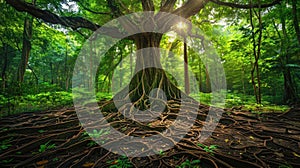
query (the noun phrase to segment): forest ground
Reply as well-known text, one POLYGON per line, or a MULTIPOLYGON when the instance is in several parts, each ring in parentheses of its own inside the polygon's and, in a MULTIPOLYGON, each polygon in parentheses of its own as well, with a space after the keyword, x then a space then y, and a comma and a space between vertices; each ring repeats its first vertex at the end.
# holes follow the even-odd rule
MULTIPOLYGON (((23 113, 4 117, 0 119, 0 162, 1 167, 177 167, 237 167, 241 168, 246 167, 274 167, 278 168, 291 167, 300 167, 300 108, 294 108, 284 114, 272 113, 255 114, 244 110, 226 109, 217 127, 210 138, 206 140, 203 144, 199 144, 196 139, 200 132, 206 116, 208 112, 209 106, 201 105, 199 107, 197 120, 189 133, 178 143, 171 150, 160 152, 156 155, 142 158, 129 158, 111 153, 94 142, 84 130, 79 122, 74 107, 52 110, 48 110, 37 112, 23 113)), ((127 129, 135 129, 136 125, 133 125, 127 129)))

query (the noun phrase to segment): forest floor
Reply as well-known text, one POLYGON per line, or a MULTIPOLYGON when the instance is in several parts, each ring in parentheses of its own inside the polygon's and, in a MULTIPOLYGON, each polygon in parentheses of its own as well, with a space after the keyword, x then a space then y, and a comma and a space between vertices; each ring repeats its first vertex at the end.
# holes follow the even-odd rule
POLYGON ((25 113, 4 117, 0 119, 0 167, 78 167, 177 167, 236 167, 240 168, 249 167, 274 167, 278 168, 293 167, 300 167, 300 108, 295 108, 284 114, 272 113, 254 114, 248 111, 226 109, 217 127, 214 131, 211 137, 201 144, 198 143, 196 138, 201 131, 201 127, 209 110, 208 106, 201 105, 199 108, 196 123, 185 137, 171 149, 151 156, 138 158, 123 157, 108 151, 94 142, 84 130, 79 121, 74 108, 67 108, 30 113, 25 113))

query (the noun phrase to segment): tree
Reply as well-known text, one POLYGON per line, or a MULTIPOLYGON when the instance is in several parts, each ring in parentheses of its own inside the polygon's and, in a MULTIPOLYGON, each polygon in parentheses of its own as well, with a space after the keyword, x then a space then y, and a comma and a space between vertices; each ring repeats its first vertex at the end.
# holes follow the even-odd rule
MULTIPOLYGON (((260 58, 261 52, 262 31, 262 24, 261 9, 259 5, 259 9, 258 13, 250 9, 250 22, 252 30, 251 31, 253 45, 253 49, 254 61, 253 66, 251 72, 251 79, 254 90, 254 94, 256 99, 256 103, 261 104, 261 88, 260 75, 259 64, 258 62, 260 58), (253 14, 254 12, 257 18, 259 23, 258 33, 259 31, 258 39, 256 42, 255 33, 255 27, 253 21, 253 14), (254 74, 255 72, 256 70, 256 75, 254 74)), ((252 1, 251 2, 252 4, 252 1)), ((259 2, 260 4, 260 1, 259 2)))
MULTIPOLYGON (((152 89, 159 88, 165 92, 168 100, 180 98, 181 92, 168 78, 163 70, 161 70, 160 54, 160 50, 142 50, 144 48, 159 48, 163 34, 155 33, 140 33, 127 38, 135 42, 136 49, 143 52, 137 52, 135 70, 142 69, 142 71, 137 72, 129 84, 130 96, 132 101, 140 101, 138 103, 143 110, 144 103, 148 98, 147 96, 152 89), (145 68, 145 67, 154 65, 159 68, 145 68)), ((141 10, 138 5, 130 5, 130 2, 121 3, 120 1, 108 0, 104 8, 106 10, 97 13, 103 15, 109 15, 114 18, 133 12, 136 10, 149 11, 155 11, 166 12, 180 16, 184 18, 189 18, 197 14, 210 2, 224 6, 247 9, 254 8, 263 8, 275 5, 281 2, 281 0, 274 0, 273 2, 265 4, 247 4, 245 5, 228 2, 224 2, 217 0, 188 0, 182 5, 176 8, 176 0, 168 0, 157 3, 151 0, 141 0, 141 10)), ((78 16, 59 16, 50 11, 41 9, 29 3, 19 0, 7 0, 5 1, 17 10, 22 12, 26 12, 49 23, 62 25, 77 30, 84 28, 94 31, 101 27, 100 25, 78 16)), ((130 33, 135 31, 138 25, 129 21, 127 21, 121 24, 125 31, 130 33)), ((113 36, 118 34, 122 34, 117 28, 109 27, 103 27, 102 30, 109 32, 113 36)), ((165 20, 163 27, 168 30, 178 22, 169 18, 169 20, 165 20)), ((152 13, 154 15, 148 17, 155 17, 161 19, 167 19, 165 18, 159 18, 159 14, 152 13)), ((85 5, 84 9, 88 9, 85 5)))
POLYGON ((300 45, 300 31, 298 18, 297 13, 297 2, 296 0, 292 0, 292 7, 293 21, 294 27, 296 34, 299 45, 300 45))
MULTIPOLYGON (((24 81, 24 77, 25 73, 29 58, 31 47, 32 30, 33 22, 33 17, 31 16, 27 16, 24 20, 23 40, 22 51, 21 59, 18 70, 17 79, 18 77, 18 82, 21 83, 24 81)), ((35 5, 35 0, 33 0, 32 3, 32 5, 35 5)))

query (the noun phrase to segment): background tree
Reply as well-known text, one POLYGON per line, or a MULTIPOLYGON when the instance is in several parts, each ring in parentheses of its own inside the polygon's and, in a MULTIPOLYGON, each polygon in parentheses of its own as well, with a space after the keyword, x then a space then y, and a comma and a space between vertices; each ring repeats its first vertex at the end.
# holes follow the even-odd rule
MULTIPOLYGON (((175 0, 167 1, 163 1, 159 3, 149 0, 145 0, 141 1, 141 8, 137 5, 132 5, 131 2, 119 2, 112 0, 108 0, 100 14, 103 15, 109 15, 114 18, 133 12, 142 10, 145 11, 159 11, 168 12, 186 18, 193 16, 199 13, 210 1, 206 0, 197 0, 193 1, 191 0, 187 1, 180 6, 176 2, 175 0)), ((147 68, 135 75, 132 80, 130 86, 130 90, 138 90, 132 93, 131 97, 134 101, 146 95, 154 88, 162 88, 165 92, 168 98, 168 99, 180 97, 180 91, 169 80, 164 72, 157 69, 147 68), (147 85, 139 85, 139 83, 147 83, 151 81, 151 84, 147 85), (162 82, 162 86, 158 84, 162 82), (140 75, 145 74, 147 75, 140 75), (146 81, 148 82, 141 82, 146 81)), ((95 31, 103 23, 97 24, 92 22, 82 17, 60 16, 49 11, 40 9, 29 3, 22 1, 14 0, 6 1, 6 2, 18 10, 27 12, 36 17, 42 19, 47 22, 55 24, 60 24, 71 28, 77 30, 80 28, 86 28, 95 31)), ((159 48, 162 37, 162 34, 152 33, 142 33, 129 38, 134 41, 137 50, 150 47, 154 47, 159 48)), ((149 53, 141 52, 137 52, 136 61, 136 67, 144 67, 148 65, 157 65, 157 67, 161 67, 159 51, 152 51, 150 56, 149 53)), ((212 0, 212 2, 220 5, 247 9, 260 7, 264 8, 278 4, 281 0, 276 0, 267 4, 252 4, 244 5, 212 0)), ((123 28, 129 33, 134 32, 137 26, 129 22, 121 23, 123 28)), ((163 25, 169 29, 175 25, 177 21, 170 20, 167 25, 163 25)), ((115 28, 106 28, 105 31, 120 31, 115 28)), ((82 7, 88 9, 82 2, 82 7)), ((156 17, 155 14, 150 17, 156 17)), ((90 13, 93 10, 89 10, 90 13)))

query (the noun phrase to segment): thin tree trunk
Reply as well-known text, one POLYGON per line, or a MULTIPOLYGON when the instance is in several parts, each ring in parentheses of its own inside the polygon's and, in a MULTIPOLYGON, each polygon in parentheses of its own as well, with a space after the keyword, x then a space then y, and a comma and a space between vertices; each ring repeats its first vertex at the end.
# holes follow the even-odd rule
POLYGON ((59 86, 60 86, 60 80, 61 82, 60 78, 61 79, 59 74, 60 74, 59 68, 61 67, 58 65, 60 63, 57 63, 56 66, 53 67, 56 67, 56 74, 55 72, 56 75, 55 80, 56 80, 55 84, 59 86))
POLYGON ((188 96, 190 92, 189 82, 190 84, 189 80, 188 65, 187 49, 186 37, 184 37, 184 70, 185 86, 185 92, 188 96))
POLYGON ((6 43, 3 43, 4 53, 3 65, 2 70, 1 76, 2 80, 2 87, 3 91, 5 90, 6 86, 6 72, 8 64, 8 47, 6 43))
POLYGON ((65 79, 64 77, 65 83, 65 89, 67 92, 68 88, 68 64, 67 66, 68 58, 68 40, 66 37, 66 48, 65 52, 64 67, 64 73, 65 79))
POLYGON ((202 89, 202 68, 200 59, 198 64, 199 68, 199 90, 201 93, 202 89))
POLYGON ((292 0, 292 7, 293 21, 294 27, 296 34, 299 45, 300 45, 300 31, 299 24, 297 16, 297 0, 292 0))
MULTIPOLYGON (((254 62, 252 66, 251 75, 251 81, 253 86, 255 98, 256 98, 256 103, 261 104, 261 87, 260 78, 259 67, 258 63, 260 56, 261 41, 262 35, 262 29, 261 12, 259 8, 259 13, 257 16, 257 17, 259 21, 259 33, 258 42, 256 45, 255 32, 255 27, 253 21, 253 10, 255 9, 250 8, 250 22, 252 31, 251 35, 252 33, 253 48, 254 62), (257 46, 257 51, 256 49, 257 46)), ((252 3, 252 1, 249 2, 252 3)))
MULTIPOLYGON (((22 82, 23 84, 24 78, 25 73, 29 58, 31 47, 32 29, 33 25, 33 21, 34 17, 32 16, 26 16, 25 21, 24 19, 23 37, 23 42, 21 60, 18 69, 17 79, 20 85, 22 82)), ((32 4, 35 5, 35 0, 32 0, 32 4)))
MULTIPOLYGON (((259 33, 257 50, 256 67, 256 73, 258 88, 258 103, 261 104, 261 88, 260 73, 259 69, 258 60, 260 59, 261 53, 261 49, 262 33, 262 24, 261 9, 259 5, 259 11, 257 17, 258 17, 259 25, 259 33)), ((261 1, 259 0, 259 4, 261 4, 261 1)))
POLYGON ((135 44, 131 44, 130 47, 130 77, 134 76, 133 75, 133 67, 132 69, 133 65, 133 52, 132 54, 133 50, 133 45, 135 44))
POLYGON ((93 64, 93 47, 94 49, 93 44, 93 40, 91 40, 89 41, 90 45, 89 43, 90 48, 90 52, 89 63, 89 69, 90 69, 88 73, 89 73, 88 87, 89 89, 92 88, 92 82, 93 84, 92 80, 94 80, 93 73, 92 74, 93 64))
POLYGON ((39 80, 37 75, 31 66, 27 65, 28 67, 31 71, 36 81, 37 82, 35 82, 37 86, 38 84, 38 80, 39 80))
POLYGON ((285 63, 283 60, 283 67, 284 85, 284 102, 286 103, 290 103, 296 101, 297 97, 297 95, 295 91, 295 88, 293 83, 291 74, 290 69, 289 67, 286 67, 290 62, 289 58, 288 49, 287 47, 289 43, 289 38, 287 34, 286 28, 286 24, 285 17, 282 10, 283 7, 281 5, 280 10, 280 14, 281 12, 280 18, 282 26, 283 40, 282 48, 283 54, 283 58, 285 59, 285 63))
POLYGON ((207 67, 205 67, 206 81, 206 93, 210 93, 211 92, 210 79, 207 67))
POLYGON ((242 67, 242 80, 241 80, 243 88, 243 95, 246 96, 245 83, 245 68, 243 64, 242 67))
POLYGON ((32 29, 33 17, 28 18, 27 16, 24 21, 23 39, 23 45, 22 50, 21 61, 19 65, 18 71, 18 75, 17 75, 19 84, 20 83, 23 83, 24 79, 24 77, 29 58, 31 47, 31 41, 30 41, 32 37, 32 29))
POLYGON ((50 70, 51 80, 51 84, 54 84, 54 80, 53 69, 53 64, 54 63, 50 62, 50 70))
MULTIPOLYGON (((120 62, 120 66, 119 77, 120 75, 119 87, 121 88, 123 84, 123 69, 122 71, 123 65, 123 61, 120 62)), ((123 58, 122 51, 120 51, 120 55, 122 61, 123 58)))

